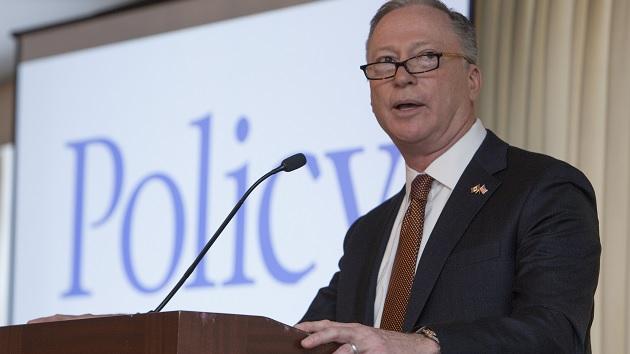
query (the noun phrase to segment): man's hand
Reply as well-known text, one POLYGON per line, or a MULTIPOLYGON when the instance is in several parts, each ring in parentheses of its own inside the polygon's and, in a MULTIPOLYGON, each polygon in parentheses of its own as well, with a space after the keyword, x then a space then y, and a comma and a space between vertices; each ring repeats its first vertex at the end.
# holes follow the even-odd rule
POLYGON ((300 342, 304 348, 313 348, 319 345, 330 343, 339 343, 343 345, 332 354, 367 354, 408 353, 431 354, 439 353, 439 345, 432 340, 420 334, 408 334, 383 330, 355 323, 349 324, 325 320, 313 322, 304 322, 294 326, 299 329, 310 333, 311 334, 300 342), (353 349, 353 344, 356 349, 353 349))

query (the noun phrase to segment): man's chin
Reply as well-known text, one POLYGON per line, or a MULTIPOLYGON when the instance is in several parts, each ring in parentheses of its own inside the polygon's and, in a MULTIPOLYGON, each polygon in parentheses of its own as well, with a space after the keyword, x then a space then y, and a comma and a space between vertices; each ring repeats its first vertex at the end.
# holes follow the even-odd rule
POLYGON ((429 141, 430 132, 425 129, 416 126, 416 127, 398 129, 394 131, 390 134, 388 134, 392 140, 396 145, 409 145, 414 146, 419 144, 423 144, 429 141))

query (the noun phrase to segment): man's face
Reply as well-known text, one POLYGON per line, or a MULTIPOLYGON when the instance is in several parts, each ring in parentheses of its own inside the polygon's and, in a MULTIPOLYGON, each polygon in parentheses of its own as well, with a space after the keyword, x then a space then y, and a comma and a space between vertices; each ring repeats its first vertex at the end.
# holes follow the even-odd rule
MULTIPOLYGON (((421 74, 410 75, 403 67, 399 67, 395 77, 388 79, 370 81, 372 109, 380 125, 392 139, 404 155, 410 152, 428 155, 450 146, 461 136, 474 120, 473 101, 478 93, 479 75, 477 66, 467 64, 465 59, 457 57, 441 57, 439 69, 421 74)), ((367 58, 369 63, 388 60, 401 61, 423 53, 438 52, 463 53, 457 37, 453 31, 448 15, 436 9, 427 6, 413 5, 392 11, 383 17, 376 27, 368 43, 367 58)))

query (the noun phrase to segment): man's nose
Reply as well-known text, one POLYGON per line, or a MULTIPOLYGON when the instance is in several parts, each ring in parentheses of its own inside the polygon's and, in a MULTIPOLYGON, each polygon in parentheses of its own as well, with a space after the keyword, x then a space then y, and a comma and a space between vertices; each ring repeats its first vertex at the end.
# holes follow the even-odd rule
POLYGON ((415 84, 417 80, 416 76, 412 74, 410 74, 405 65, 400 65, 397 69, 397 70, 393 79, 395 84, 401 86, 403 86, 411 84, 415 84))

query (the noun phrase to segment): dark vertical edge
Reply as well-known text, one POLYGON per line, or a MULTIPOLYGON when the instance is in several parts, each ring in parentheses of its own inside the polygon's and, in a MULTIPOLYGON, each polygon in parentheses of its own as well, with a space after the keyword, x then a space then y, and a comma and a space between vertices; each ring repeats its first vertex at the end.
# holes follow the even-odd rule
POLYGON ((469 0, 469 18, 472 24, 476 27, 475 18, 476 13, 475 12, 475 0, 469 0))

